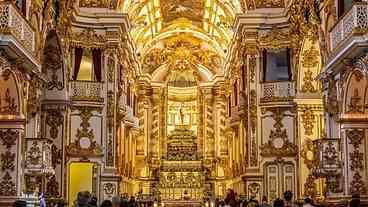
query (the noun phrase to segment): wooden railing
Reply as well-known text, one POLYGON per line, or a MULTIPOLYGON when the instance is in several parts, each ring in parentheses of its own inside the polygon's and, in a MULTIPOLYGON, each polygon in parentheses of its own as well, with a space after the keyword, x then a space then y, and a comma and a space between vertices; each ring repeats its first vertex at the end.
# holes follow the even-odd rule
POLYGON ((281 81, 283 82, 279 82, 265 83, 261 84, 261 99, 260 97, 261 102, 278 101, 288 101, 292 100, 295 96, 295 86, 294 82, 286 81, 281 81))
POLYGON ((103 93, 103 84, 102 82, 82 81, 70 81, 70 96, 71 100, 78 101, 104 102, 103 93))
POLYGON ((3 2, 0 2, 0 36, 7 35, 12 35, 20 44, 22 46, 33 56, 35 56, 35 32, 34 30, 25 18, 11 1, 7 1, 3 2))

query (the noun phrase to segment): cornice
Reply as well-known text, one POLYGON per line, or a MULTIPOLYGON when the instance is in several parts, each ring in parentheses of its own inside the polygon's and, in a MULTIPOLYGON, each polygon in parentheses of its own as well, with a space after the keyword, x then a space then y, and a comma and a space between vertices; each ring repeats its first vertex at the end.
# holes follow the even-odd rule
POLYGON ((234 33, 242 32, 245 28, 249 30, 270 29, 273 27, 277 26, 282 27, 287 27, 289 23, 289 18, 287 13, 285 9, 280 9, 281 12, 277 13, 270 13, 268 9, 267 10, 263 9, 262 12, 257 10, 250 12, 242 14, 237 14, 235 18, 235 20, 233 26, 234 33), (268 11, 267 13, 264 11, 268 11))
POLYGON ((128 14, 118 12, 114 10, 107 9, 93 8, 81 8, 79 9, 75 9, 71 17, 73 26, 80 27, 87 27, 99 29, 104 30, 111 28, 120 28, 122 33, 128 33, 131 28, 131 24, 129 19, 128 14))

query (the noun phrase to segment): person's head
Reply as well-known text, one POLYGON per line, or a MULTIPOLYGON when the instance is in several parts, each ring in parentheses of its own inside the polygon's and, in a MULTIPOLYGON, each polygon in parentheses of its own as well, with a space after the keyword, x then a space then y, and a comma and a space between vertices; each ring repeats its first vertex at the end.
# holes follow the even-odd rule
POLYGON ((267 196, 263 196, 262 199, 262 203, 267 203, 268 201, 267 196))
POLYGON ((114 196, 112 199, 112 206, 115 207, 119 207, 120 205, 121 200, 119 196, 114 196))
POLYGON ((352 207, 359 207, 360 205, 360 195, 354 195, 353 194, 352 199, 350 202, 349 206, 352 207))
POLYGON ((135 201, 135 197, 133 196, 131 196, 130 199, 130 201, 135 201))
POLYGON ((284 207, 284 201, 279 198, 277 198, 274 202, 273 206, 276 207, 284 207))
POLYGON ((100 207, 112 207, 112 202, 109 200, 105 200, 101 203, 100 207))
POLYGON ((18 200, 14 202, 13 207, 26 207, 26 203, 27 205, 26 201, 18 200))
POLYGON ((305 204, 311 204, 312 202, 313 201, 309 198, 305 198, 304 201, 305 204))
POLYGON ((97 197, 93 196, 93 198, 92 196, 89 202, 89 205, 95 207, 96 206, 97 207, 97 197))
POLYGON ((77 200, 76 201, 79 206, 84 206, 88 204, 90 200, 91 196, 89 192, 87 191, 81 191, 83 192, 79 192, 77 196, 77 200))
POLYGON ((290 191, 285 191, 284 194, 284 199, 289 202, 291 201, 293 197, 293 193, 290 191))

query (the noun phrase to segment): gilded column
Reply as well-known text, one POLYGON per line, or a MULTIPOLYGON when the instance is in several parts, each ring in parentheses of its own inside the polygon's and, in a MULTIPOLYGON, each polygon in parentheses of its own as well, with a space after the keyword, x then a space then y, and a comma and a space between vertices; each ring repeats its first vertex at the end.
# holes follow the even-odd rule
POLYGON ((203 94, 204 98, 203 103, 204 131, 204 153, 205 159, 213 159, 215 155, 215 136, 214 123, 214 119, 213 100, 214 102, 213 95, 213 89, 211 88, 203 88, 203 94))

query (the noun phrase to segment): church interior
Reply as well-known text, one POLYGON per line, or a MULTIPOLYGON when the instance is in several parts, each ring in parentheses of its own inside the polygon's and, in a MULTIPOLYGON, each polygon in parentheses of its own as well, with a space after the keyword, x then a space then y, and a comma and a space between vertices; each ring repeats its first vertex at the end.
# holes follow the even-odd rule
POLYGON ((345 206, 354 197, 358 196, 363 207, 368 205, 368 1, 364 0, 0 0, 0 206, 9 207, 17 200, 25 200, 28 206, 38 206, 40 194, 50 207, 61 201, 71 207, 81 191, 88 191, 98 199, 98 203, 118 196, 135 197, 140 207, 215 207, 215 201, 225 198, 229 190, 235 192, 239 198, 274 201, 290 191, 296 204, 306 198, 333 206, 345 206))

